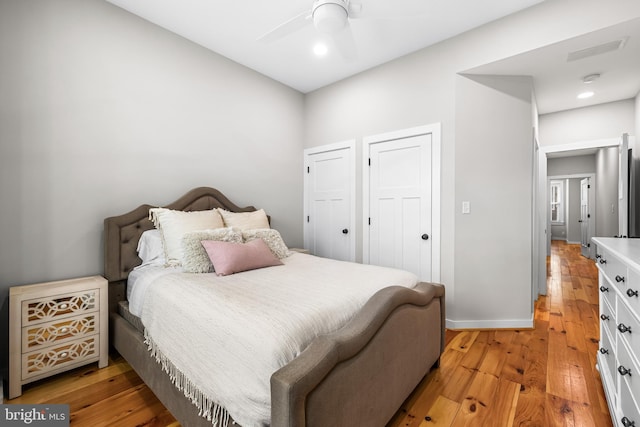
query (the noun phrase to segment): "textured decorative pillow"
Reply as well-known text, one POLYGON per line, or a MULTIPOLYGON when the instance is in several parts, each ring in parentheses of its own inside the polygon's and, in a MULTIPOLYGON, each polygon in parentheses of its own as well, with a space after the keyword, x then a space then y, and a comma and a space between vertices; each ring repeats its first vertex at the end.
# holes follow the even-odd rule
POLYGON ((181 240, 184 234, 191 231, 220 228, 224 227, 222 218, 216 209, 211 210, 187 212, 183 211, 170 210, 165 208, 153 208, 149 210, 149 218, 161 232, 164 248, 166 261, 165 265, 172 266, 179 266, 183 258, 181 240))
POLYGON ((163 266, 165 263, 165 254, 160 231, 156 229, 144 231, 138 241, 137 250, 138 255, 142 261, 141 266, 152 265, 156 265, 163 266))
POLYGON ((201 242, 204 240, 215 241, 221 241, 237 243, 242 243, 242 235, 239 229, 229 227, 210 230, 206 230, 190 232, 186 233, 182 238, 182 246, 183 252, 182 267, 185 272, 194 273, 210 273, 214 271, 213 266, 206 251, 201 242))
POLYGON ((268 228, 246 230, 242 231, 242 237, 244 242, 248 242, 257 239, 262 239, 264 241, 275 256, 280 259, 290 256, 291 253, 277 230, 268 228))
POLYGON ((242 230, 265 228, 270 228, 269 222, 265 211, 261 209, 251 212, 231 212, 223 209, 219 209, 220 215, 222 216, 225 226, 230 227, 236 227, 242 230))
POLYGON ((256 239, 247 243, 236 243, 206 240, 201 242, 207 253, 213 265, 217 275, 222 276, 233 274, 239 272, 284 264, 276 257, 275 257, 265 242, 261 239, 256 239))

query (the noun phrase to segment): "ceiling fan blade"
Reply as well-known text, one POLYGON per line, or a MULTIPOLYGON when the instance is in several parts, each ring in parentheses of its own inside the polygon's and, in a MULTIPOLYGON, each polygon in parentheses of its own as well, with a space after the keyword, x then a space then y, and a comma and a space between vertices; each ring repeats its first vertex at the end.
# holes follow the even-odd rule
POLYGON ((344 59, 348 61, 353 60, 357 58, 357 48, 355 40, 350 25, 347 26, 333 35, 334 42, 336 47, 340 54, 344 59))
POLYGON ((272 42, 295 32, 305 27, 310 21, 311 16, 311 11, 305 11, 283 23, 259 37, 257 40, 264 42, 272 42))

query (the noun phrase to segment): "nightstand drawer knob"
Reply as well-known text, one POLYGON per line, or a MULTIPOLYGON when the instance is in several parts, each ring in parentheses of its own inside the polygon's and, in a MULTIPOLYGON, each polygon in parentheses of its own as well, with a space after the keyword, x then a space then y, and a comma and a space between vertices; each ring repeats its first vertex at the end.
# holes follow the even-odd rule
POLYGON ((64 327, 60 329, 60 333, 65 334, 69 332, 69 328, 68 327, 64 327))
POLYGON ((67 357, 69 353, 67 352, 63 352, 59 354, 59 358, 65 358, 67 357))
POLYGON ((70 306, 66 303, 63 303, 62 305, 61 303, 59 307, 61 307, 59 308, 63 310, 68 308, 70 306))

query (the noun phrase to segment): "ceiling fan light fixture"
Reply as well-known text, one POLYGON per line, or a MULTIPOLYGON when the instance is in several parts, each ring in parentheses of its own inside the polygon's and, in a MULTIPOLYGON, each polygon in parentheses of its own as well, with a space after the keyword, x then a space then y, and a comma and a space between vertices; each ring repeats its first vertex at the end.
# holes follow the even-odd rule
POLYGON ((345 27, 347 23, 348 15, 347 7, 345 2, 340 0, 319 0, 314 3, 312 14, 313 16, 313 21, 315 26, 319 32, 327 34, 334 34, 345 27))

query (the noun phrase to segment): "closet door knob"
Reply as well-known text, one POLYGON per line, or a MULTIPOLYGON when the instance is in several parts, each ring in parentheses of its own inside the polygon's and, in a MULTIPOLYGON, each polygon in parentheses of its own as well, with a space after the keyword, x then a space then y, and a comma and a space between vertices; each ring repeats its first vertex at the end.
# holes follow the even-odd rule
POLYGON ((422 234, 421 239, 423 240, 427 240, 429 239, 429 235, 425 233, 426 234, 422 234))
POLYGON ((343 235, 344 234, 348 234, 349 230, 348 232, 348 228, 347 230, 346 228, 342 230, 343 235))

